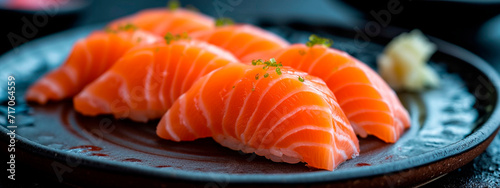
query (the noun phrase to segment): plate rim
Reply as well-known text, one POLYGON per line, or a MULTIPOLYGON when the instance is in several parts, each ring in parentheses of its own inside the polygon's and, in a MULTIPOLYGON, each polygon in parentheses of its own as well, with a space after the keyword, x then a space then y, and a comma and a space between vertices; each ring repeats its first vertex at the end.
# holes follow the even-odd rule
MULTIPOLYGON (((121 162, 110 160, 104 160, 93 157, 71 153, 56 149, 50 148, 16 134, 17 143, 16 147, 21 147, 35 155, 44 156, 55 161, 64 161, 69 157, 82 159, 81 165, 108 171, 119 171, 123 173, 136 174, 161 178, 203 182, 253 183, 315 183, 341 181, 356 178, 362 178, 387 174, 414 168, 433 163, 438 161, 467 151, 482 143, 490 137, 500 126, 500 91, 500 77, 493 67, 487 63, 481 58, 471 52, 453 44, 434 37, 430 37, 433 42, 438 46, 438 52, 463 60, 467 64, 474 67, 484 74, 497 92, 497 100, 493 110, 489 118, 480 127, 464 138, 456 142, 435 150, 421 154, 412 158, 395 161, 389 166, 382 165, 361 167, 353 169, 343 169, 343 173, 332 176, 331 171, 322 171, 303 173, 273 174, 233 174, 213 172, 200 172, 177 169, 160 169, 146 166, 134 165, 125 165, 121 162), (351 176, 354 172, 358 175, 355 177, 351 176), (367 170, 358 170, 364 168, 367 170)), ((49 35, 26 43, 20 46, 18 50, 30 49, 65 35, 85 31, 91 32, 97 28, 102 28, 103 24, 93 24, 79 27, 49 35)), ((12 56, 18 55, 21 53, 12 50, 0 56, 0 62, 12 56)), ((0 126, 1 138, 4 141, 10 138, 6 135, 8 131, 7 127, 0 126)))

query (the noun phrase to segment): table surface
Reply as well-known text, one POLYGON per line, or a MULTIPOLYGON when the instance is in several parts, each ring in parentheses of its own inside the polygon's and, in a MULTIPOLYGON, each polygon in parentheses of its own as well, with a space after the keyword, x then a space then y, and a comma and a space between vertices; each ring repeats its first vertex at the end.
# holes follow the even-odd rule
MULTIPOLYGON (((246 22, 253 23, 260 19, 273 19, 279 21, 292 18, 300 21, 315 22, 321 22, 321 24, 328 24, 341 25, 345 27, 353 27, 363 21, 363 14, 355 9, 340 2, 327 0, 313 1, 315 3, 300 4, 298 0, 291 1, 287 1, 285 7, 283 1, 275 1, 255 0, 253 1, 242 1, 230 11, 223 12, 222 16, 234 18, 237 22, 246 22)), ((438 179, 423 185, 423 187, 500 187, 500 135, 497 135, 485 152, 466 165, 438 179)), ((105 22, 135 12, 140 9, 152 7, 165 6, 165 2, 152 0, 130 1, 108 0, 106 1, 93 1, 93 4, 85 11, 85 15, 76 25, 85 25, 105 22)), ((478 43, 462 47, 479 54, 495 67, 497 71, 500 70, 500 57, 495 52, 500 51, 500 16, 485 24, 484 29, 477 29, 483 32, 491 32, 491 35, 481 35, 489 38, 478 38, 478 43), (485 48, 484 44, 493 45, 485 48), (492 52, 488 54, 488 50, 492 52)), ((188 2, 180 1, 184 4, 191 4, 198 8, 202 12, 215 17, 221 14, 214 8, 212 1, 193 0, 188 2)), ((0 180, 0 187, 53 187, 54 183, 41 181, 31 182, 27 181, 14 184, 7 184, 0 180)), ((471 33, 470 36, 462 36, 465 37, 473 37, 477 38, 477 33, 471 33)), ((448 41, 454 43, 453 39, 448 41)), ((439 37, 439 33, 434 35, 439 37)), ((442 35, 446 35, 445 31, 442 35)))

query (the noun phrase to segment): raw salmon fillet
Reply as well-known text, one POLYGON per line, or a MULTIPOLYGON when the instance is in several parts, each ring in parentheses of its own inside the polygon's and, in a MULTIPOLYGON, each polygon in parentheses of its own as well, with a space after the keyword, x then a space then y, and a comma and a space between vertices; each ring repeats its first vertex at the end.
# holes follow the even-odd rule
POLYGON ((378 74, 366 65, 353 57, 344 52, 334 49, 319 45, 308 47, 302 44, 295 44, 284 50, 276 56, 276 60, 286 66, 292 67, 323 79, 334 94, 356 133, 362 137, 369 135, 373 135, 388 143, 393 143, 398 140, 406 128, 410 127, 410 119, 408 113, 399 100, 396 94, 378 74))
POLYGON ((202 14, 188 10, 180 9, 171 10, 164 8, 156 8, 150 9, 143 10, 135 14, 113 21, 107 26, 112 29, 116 29, 124 26, 128 24, 131 24, 143 30, 162 36, 166 35, 167 33, 176 34, 180 34, 184 33, 191 34, 195 32, 211 30, 215 28, 215 24, 213 18, 211 18, 202 14))
POLYGON ((141 48, 136 48, 128 52, 112 67, 96 80, 90 84, 80 93, 74 99, 74 106, 77 111, 85 115, 95 116, 101 114, 112 114, 117 118, 129 118, 136 121, 145 122, 151 119, 160 118, 170 107, 175 100, 191 87, 191 86, 197 79, 213 70, 230 63, 239 62, 233 55, 217 47, 204 42, 196 41, 180 41, 175 41, 169 44, 161 44, 148 46, 141 48))
POLYGON ((271 69, 265 71, 262 66, 256 66, 241 64, 230 64, 208 74, 200 79, 184 94, 179 98, 162 118, 157 128, 157 134, 162 138, 174 141, 190 141, 200 138, 211 137, 217 142, 226 147, 248 153, 254 152, 258 155, 263 156, 276 162, 283 162, 292 163, 305 162, 309 166, 320 169, 333 170, 342 162, 358 155, 359 151, 358 140, 347 119, 338 104, 333 94, 321 79, 287 68, 281 68, 281 76, 271 69), (298 76, 304 78, 303 82, 299 80, 298 76), (267 72, 268 76, 263 78, 267 72))
POLYGON ((209 42, 210 43, 220 47, 232 53, 243 62, 249 62, 255 59, 269 59, 273 57, 277 51, 289 46, 289 43, 280 37, 272 33, 251 25, 244 24, 240 25, 231 25, 218 27, 212 30, 195 33, 191 36, 196 39, 209 42))
POLYGON ((87 37, 76 42, 67 60, 60 67, 45 75, 32 85, 31 85, 26 94, 26 100, 36 102, 43 104, 50 100, 61 100, 66 98, 70 98, 77 94, 88 84, 94 80, 108 69, 127 51, 136 46, 142 46, 157 43, 164 43, 163 39, 147 32, 139 30, 119 30, 121 31, 109 32, 97 31, 92 33, 87 37))

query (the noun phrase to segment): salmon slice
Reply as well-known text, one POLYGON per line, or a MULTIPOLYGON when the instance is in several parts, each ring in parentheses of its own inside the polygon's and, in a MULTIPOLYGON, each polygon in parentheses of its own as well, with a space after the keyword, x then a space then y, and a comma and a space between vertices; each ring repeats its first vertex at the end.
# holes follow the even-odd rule
POLYGON ((50 100, 60 100, 72 97, 78 93, 88 84, 94 80, 108 69, 127 51, 136 46, 142 46, 151 44, 164 42, 163 39, 147 32, 139 30, 122 30, 114 32, 109 32, 97 31, 92 33, 87 37, 76 42, 67 60, 60 67, 45 75, 31 86, 26 93, 26 100, 43 104, 50 100))
POLYGON ((243 62, 249 62, 255 59, 270 59, 277 51, 287 47, 290 44, 280 37, 272 33, 254 26, 245 24, 240 25, 232 25, 217 27, 216 29, 202 32, 195 33, 191 36, 196 39, 209 42, 210 43, 220 47, 232 53, 243 62))
POLYGON ((333 94, 321 79, 287 68, 281 68, 281 76, 271 69, 266 71, 262 67, 242 64, 230 64, 208 74, 200 79, 185 93, 179 98, 162 118, 157 128, 157 134, 162 138, 174 141, 190 141, 200 138, 211 137, 217 142, 226 147, 248 153, 254 152, 258 155, 263 156, 276 162, 298 163, 303 162, 312 167, 321 169, 332 170, 341 163, 359 154, 358 140, 347 119, 338 104, 333 94), (303 82, 299 81, 298 76, 304 78, 303 82))
POLYGON ((211 30, 215 28, 215 24, 213 18, 189 10, 179 9, 172 10, 165 8, 156 8, 150 9, 143 10, 133 15, 118 19, 110 23, 108 27, 112 29, 116 29, 125 25, 130 24, 134 25, 143 30, 162 36, 166 35, 167 33, 178 34, 185 33, 191 34, 195 32, 211 30))
POLYGON ((170 107, 175 100, 183 93, 188 90, 195 81, 199 78, 213 70, 230 63, 238 62, 237 59, 228 52, 207 43, 193 40, 194 41, 175 41, 169 44, 162 44, 146 46, 141 48, 135 48, 127 53, 112 67, 96 80, 90 84, 80 93, 74 99, 74 106, 77 111, 85 115, 95 116, 101 114, 112 114, 117 118, 129 118, 136 121, 145 122, 151 119, 160 118, 170 107))
POLYGON ((369 135, 373 135, 388 143, 393 143, 398 140, 406 128, 410 128, 410 120, 408 112, 402 105, 394 91, 386 84, 378 74, 366 65, 353 57, 344 52, 319 45, 308 47, 302 44, 295 44, 284 50, 276 56, 276 60, 283 63, 283 65, 292 67, 323 79, 335 95, 342 109, 347 116, 356 133, 362 137, 369 135))

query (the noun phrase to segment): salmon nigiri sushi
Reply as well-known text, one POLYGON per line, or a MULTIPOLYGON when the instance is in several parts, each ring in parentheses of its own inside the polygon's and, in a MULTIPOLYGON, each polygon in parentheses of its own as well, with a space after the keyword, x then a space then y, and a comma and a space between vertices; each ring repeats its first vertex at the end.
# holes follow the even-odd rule
POLYGON ((76 42, 67 60, 60 67, 45 75, 32 85, 29 88, 26 95, 26 100, 44 104, 50 100, 61 100, 66 98, 70 98, 77 94, 88 84, 97 78, 109 68, 124 54, 133 47, 165 42, 162 38, 144 31, 139 30, 133 29, 123 29, 111 32, 97 31, 92 33, 87 37, 76 42))
POLYGON ((174 141, 190 141, 200 138, 211 137, 217 142, 226 147, 248 153, 254 152, 258 155, 263 156, 276 162, 283 162, 292 163, 305 162, 308 166, 321 169, 333 170, 341 163, 359 154, 358 140, 347 119, 338 104, 333 94, 321 79, 288 68, 272 67, 272 62, 265 71, 262 66, 255 66, 243 64, 230 64, 214 71, 201 78, 185 93, 180 97, 162 118, 157 127, 157 134, 162 138, 174 141))
POLYGON ((344 52, 321 45, 314 45, 309 47, 303 44, 295 44, 284 50, 277 56, 276 60, 283 63, 283 65, 292 67, 323 79, 335 95, 342 109, 346 115, 357 134, 364 138, 368 135, 373 135, 388 143, 393 143, 397 141, 404 131, 404 129, 410 127, 409 115, 405 108, 403 107, 396 94, 378 74, 368 66, 344 52))
POLYGON ((201 31, 207 31, 215 28, 215 23, 213 18, 204 15, 193 11, 179 8, 173 10, 165 8, 155 8, 143 10, 133 15, 118 19, 108 24, 108 28, 112 29, 116 29, 123 26, 123 25, 132 24, 143 30, 162 36, 170 33, 175 35, 185 33, 190 34, 201 31))
POLYGON ((192 36, 193 38, 211 43, 232 53, 243 62, 249 62, 255 59, 269 59, 278 51, 289 46, 289 43, 280 37, 272 33, 254 26, 246 24, 242 24, 238 25, 229 25, 221 26, 211 30, 195 33, 192 36))
POLYGON ((113 114, 117 118, 129 118, 136 121, 145 122, 151 119, 160 118, 170 107, 175 100, 183 93, 188 90, 197 79, 213 70, 230 63, 239 62, 232 54, 217 47, 204 42, 180 40, 165 44, 151 45, 140 48, 136 48, 128 52, 112 67, 96 80, 88 86, 74 98, 74 106, 77 111, 85 115, 113 114))

